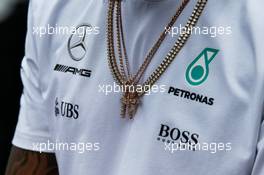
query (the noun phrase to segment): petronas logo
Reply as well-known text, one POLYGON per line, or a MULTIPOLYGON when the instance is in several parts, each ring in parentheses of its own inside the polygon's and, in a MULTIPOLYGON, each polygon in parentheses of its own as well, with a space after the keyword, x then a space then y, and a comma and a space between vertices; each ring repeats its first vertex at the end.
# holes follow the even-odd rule
POLYGON ((193 86, 197 86, 201 84, 206 80, 209 75, 209 66, 210 64, 216 56, 218 54, 219 50, 211 48, 206 48, 191 62, 186 71, 186 79, 189 84, 193 86))

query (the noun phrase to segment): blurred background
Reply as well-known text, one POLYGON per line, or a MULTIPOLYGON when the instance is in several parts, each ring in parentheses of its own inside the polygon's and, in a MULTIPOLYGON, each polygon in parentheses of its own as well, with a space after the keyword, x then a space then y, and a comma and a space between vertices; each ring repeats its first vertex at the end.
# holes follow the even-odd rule
POLYGON ((0 132, 0 175, 4 175, 4 173, 8 158, 11 146, 11 142, 14 132, 17 121, 19 108, 19 102, 22 90, 22 86, 20 78, 20 64, 24 54, 24 46, 26 31, 28 2, 25 0, 0 0, 0 32, 1 38, 0 42, 1 60, 0 67, 1 65, 1 99, 1 103, 0 132))

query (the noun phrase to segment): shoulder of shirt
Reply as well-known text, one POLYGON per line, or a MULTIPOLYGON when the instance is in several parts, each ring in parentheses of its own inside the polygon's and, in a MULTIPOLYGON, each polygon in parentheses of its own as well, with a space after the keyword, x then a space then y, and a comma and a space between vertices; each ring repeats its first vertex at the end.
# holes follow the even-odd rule
POLYGON ((64 7, 68 5, 70 2, 71 1, 63 0, 30 0, 29 3, 29 15, 31 15, 32 23, 33 25, 38 26, 46 26, 46 25, 51 23, 55 21, 53 20, 57 20, 58 15, 62 13, 63 9, 64 10, 66 9, 64 7))
POLYGON ((46 9, 47 10, 53 6, 55 6, 53 5, 59 1, 63 1, 61 0, 30 0, 29 2, 30 6, 30 10, 32 10, 34 12, 40 12, 44 15, 46 13, 46 9))

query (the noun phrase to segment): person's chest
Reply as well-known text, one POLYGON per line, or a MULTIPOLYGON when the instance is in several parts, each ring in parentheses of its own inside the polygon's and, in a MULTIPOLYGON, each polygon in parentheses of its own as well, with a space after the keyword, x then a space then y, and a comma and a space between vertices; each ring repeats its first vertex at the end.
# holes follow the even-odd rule
MULTIPOLYGON (((231 3, 226 7, 221 2, 209 1, 192 34, 172 63, 157 81, 155 90, 149 91, 150 95, 143 96, 134 120, 131 121, 120 119, 120 112, 122 92, 115 83, 108 65, 106 37, 107 31, 106 21, 107 13, 106 4, 92 2, 86 7, 78 7, 70 3, 61 14, 69 18, 60 18, 52 21, 54 26, 72 26, 78 29, 84 29, 91 28, 90 33, 85 33, 81 36, 77 34, 55 35, 44 41, 41 56, 48 55, 48 67, 43 74, 43 81, 46 98, 50 108, 52 125, 56 139, 64 139, 69 137, 74 140, 82 138, 89 138, 100 141, 104 147, 110 144, 115 145, 114 141, 123 136, 127 146, 123 149, 130 151, 133 156, 141 156, 137 154, 137 150, 142 150, 142 157, 149 149, 156 151, 147 158, 167 157, 165 162, 173 161, 181 165, 181 160, 190 161, 194 168, 198 160, 209 160, 216 163, 211 166, 216 167, 225 156, 236 162, 230 171, 241 163, 250 164, 255 151, 251 149, 255 145, 258 128, 259 113, 258 109, 260 102, 257 98, 260 94, 260 86, 261 76, 257 66, 259 59, 254 50, 254 39, 250 36, 248 23, 240 21, 243 5, 231 10, 230 6, 238 3, 231 3), (209 145, 208 150, 183 152, 177 157, 168 155, 172 150, 171 143, 182 144, 209 145), (220 149, 211 147, 212 143, 224 145, 220 149), (241 152, 246 153, 246 158, 241 161, 241 152), (184 158, 187 153, 192 159, 184 158), (141 144, 142 139, 148 144, 141 144), (217 156, 210 152, 218 152, 217 156), (79 9, 74 11, 66 9, 79 9)), ((170 9, 171 4, 163 4, 160 9, 157 4, 143 4, 132 2, 125 2, 123 9, 124 31, 130 67, 133 74, 138 70, 146 55, 177 8, 170 9)), ((181 29, 185 24, 192 11, 191 4, 160 47, 146 71, 142 79, 143 83, 159 65, 176 42, 181 29)), ((134 159, 125 159, 128 164, 133 164, 134 159)))

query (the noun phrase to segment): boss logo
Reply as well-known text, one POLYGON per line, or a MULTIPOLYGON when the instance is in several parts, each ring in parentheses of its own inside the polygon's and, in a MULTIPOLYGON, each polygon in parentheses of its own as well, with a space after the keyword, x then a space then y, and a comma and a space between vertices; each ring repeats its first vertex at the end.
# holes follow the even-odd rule
POLYGON ((182 130, 178 129, 180 128, 174 128, 164 124, 161 124, 161 125, 158 137, 157 139, 160 141, 170 143, 182 143, 192 145, 197 144, 198 142, 199 135, 196 133, 191 133, 190 131, 182 130))
POLYGON ((63 117, 75 119, 78 119, 79 115, 79 105, 70 103, 68 102, 63 101, 59 101, 58 98, 56 98, 55 103, 55 116, 58 117, 63 117))

